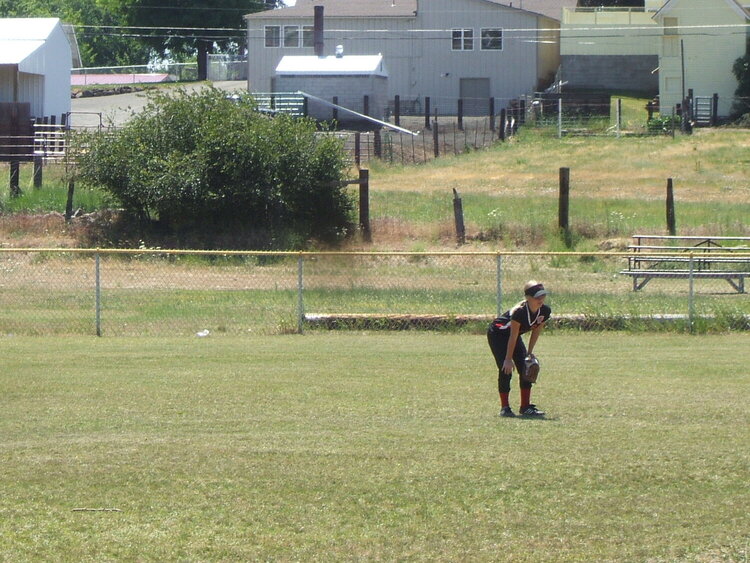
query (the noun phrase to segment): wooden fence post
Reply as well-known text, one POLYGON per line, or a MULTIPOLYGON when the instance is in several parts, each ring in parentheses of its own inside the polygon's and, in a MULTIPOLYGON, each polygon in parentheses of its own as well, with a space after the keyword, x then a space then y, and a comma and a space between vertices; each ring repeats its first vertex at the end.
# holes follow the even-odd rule
POLYGON ((376 158, 382 159, 382 147, 381 130, 377 129, 373 131, 373 137, 374 153, 376 158))
POLYGON ((439 158, 439 127, 437 119, 434 124, 433 137, 434 150, 434 154, 435 158, 439 158))
POLYGON ((457 241, 458 245, 462 245, 465 244, 465 228, 462 204, 462 200, 457 190, 453 188, 454 199, 453 200, 455 225, 457 241))
POLYGON ((359 220, 362 237, 365 242, 371 242, 372 238, 371 233, 369 211, 369 169, 360 169, 359 174, 359 220))
POLYGON ((70 221, 72 217, 73 213, 73 200, 75 185, 74 180, 71 179, 68 184, 68 188, 66 206, 65 217, 66 221, 70 221))
POLYGON ((355 132, 354 142, 355 144, 354 148, 355 158, 355 164, 359 169, 361 162, 361 132, 355 132))
POLYGON ((712 126, 716 126, 718 121, 718 110, 719 94, 714 92, 712 99, 711 125, 712 126))
POLYGON ((500 116, 499 139, 502 141, 506 141, 507 115, 507 111, 504 107, 500 112, 500 116))
POLYGON ((394 102, 394 116, 395 124, 396 126, 400 126, 400 97, 399 95, 395 95, 394 102))
POLYGON ((457 104, 457 126, 459 130, 463 130, 463 108, 464 104, 462 98, 459 98, 457 104))
POLYGON ((670 236, 676 236, 676 220, 674 203, 673 184, 673 179, 668 177, 667 184, 666 207, 666 213, 667 229, 670 236))
POLYGON ((425 129, 430 129, 431 127, 430 121, 431 117, 430 104, 430 97, 425 97, 425 111, 424 115, 425 123, 425 129))
POLYGON ((20 182, 20 161, 10 161, 10 197, 18 197, 21 195, 20 182))
MULTIPOLYGON (((332 118, 334 121, 338 121, 338 107, 334 107, 332 111, 332 118)), ((334 106, 338 106, 339 101, 338 96, 334 96, 333 98, 333 102, 334 106)))
POLYGON ((562 166, 559 170, 559 199, 558 222, 559 228, 564 238, 566 245, 570 246, 569 215, 569 201, 570 179, 570 169, 562 166))
POLYGON ((490 96, 489 101, 489 110, 490 130, 495 132, 495 98, 490 96))
POLYGON ((33 184, 34 188, 41 188, 43 184, 43 157, 39 156, 34 156, 33 161, 33 184))

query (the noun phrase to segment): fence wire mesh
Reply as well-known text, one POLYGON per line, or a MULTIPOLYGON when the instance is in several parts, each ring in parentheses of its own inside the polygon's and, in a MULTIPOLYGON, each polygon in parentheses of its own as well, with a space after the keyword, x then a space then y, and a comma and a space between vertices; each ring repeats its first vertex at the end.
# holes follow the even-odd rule
POLYGON ((0 335, 100 334, 104 336, 226 334, 276 334, 335 327, 401 329, 462 328, 481 331, 489 320, 522 299, 522 285, 531 278, 544 281, 551 290, 550 303, 554 310, 554 327, 631 329, 724 330, 750 328, 750 301, 744 290, 744 271, 750 275, 750 253, 743 264, 732 263, 731 278, 689 276, 682 271, 676 278, 654 278, 637 291, 630 276, 621 273, 629 261, 627 253, 213 253, 208 252, 4 250, 0 256, 0 335))

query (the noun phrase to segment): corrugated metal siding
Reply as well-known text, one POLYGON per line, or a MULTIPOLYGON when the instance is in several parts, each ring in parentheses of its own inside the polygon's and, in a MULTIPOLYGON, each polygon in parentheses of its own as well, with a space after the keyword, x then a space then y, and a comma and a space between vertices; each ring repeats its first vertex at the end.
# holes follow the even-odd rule
POLYGON ((43 75, 33 74, 19 73, 19 100, 31 103, 31 117, 45 116, 44 110, 45 90, 44 86, 45 82, 43 75))

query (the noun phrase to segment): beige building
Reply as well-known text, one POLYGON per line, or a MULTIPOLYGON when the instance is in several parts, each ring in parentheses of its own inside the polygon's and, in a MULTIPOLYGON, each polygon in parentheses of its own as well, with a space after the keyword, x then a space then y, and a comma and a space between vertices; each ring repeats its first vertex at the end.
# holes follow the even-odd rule
POLYGON ((711 96, 715 93, 719 95, 718 116, 729 116, 738 84, 731 70, 736 59, 745 55, 748 41, 748 10, 735 0, 668 0, 653 17, 662 31, 659 55, 659 89, 662 108, 677 105, 692 89, 694 96, 711 96))
POLYGON ((691 89, 695 97, 719 96, 718 116, 724 117, 730 114, 737 83, 732 71, 733 62, 746 53, 748 38, 748 0, 742 3, 737 0, 645 0, 644 8, 570 8, 563 11, 561 23, 561 79, 568 89, 587 89, 632 90, 659 95, 662 108, 667 112, 681 102, 691 89))

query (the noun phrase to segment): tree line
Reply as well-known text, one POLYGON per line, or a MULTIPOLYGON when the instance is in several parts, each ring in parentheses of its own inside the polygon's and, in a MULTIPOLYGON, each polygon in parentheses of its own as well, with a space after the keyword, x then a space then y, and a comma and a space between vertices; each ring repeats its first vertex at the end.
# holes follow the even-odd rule
POLYGON ((217 6, 204 0, 0 0, 0 17, 56 17, 75 27, 83 67, 143 64, 154 59, 169 58, 179 61, 192 59, 198 51, 216 48, 226 52, 237 51, 244 43, 244 32, 220 31, 221 27, 228 30, 243 30, 243 15, 276 7, 282 4, 281 0, 224 0, 217 6))

